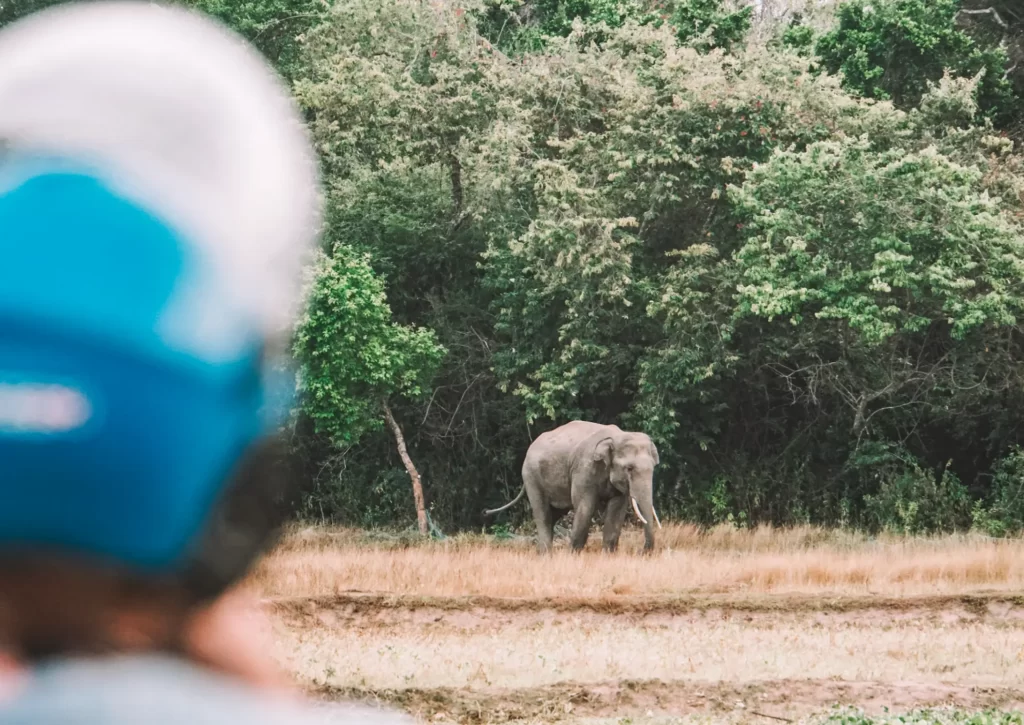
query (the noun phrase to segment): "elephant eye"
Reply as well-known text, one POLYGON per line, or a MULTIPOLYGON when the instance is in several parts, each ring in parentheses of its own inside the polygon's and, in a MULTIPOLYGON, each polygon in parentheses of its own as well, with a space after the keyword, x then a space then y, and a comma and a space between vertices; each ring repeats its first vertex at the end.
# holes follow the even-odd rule
POLYGON ((634 469, 634 464, 626 464, 624 469, 628 472, 632 472, 634 469))

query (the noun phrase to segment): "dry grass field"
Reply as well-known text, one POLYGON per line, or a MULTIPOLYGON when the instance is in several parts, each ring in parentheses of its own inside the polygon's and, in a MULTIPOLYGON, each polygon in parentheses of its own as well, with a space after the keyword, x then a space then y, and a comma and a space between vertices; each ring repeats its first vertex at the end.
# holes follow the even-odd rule
POLYGON ((772 722, 812 717, 835 704, 856 705, 875 712, 947 705, 971 709, 1024 707, 1024 540, 996 540, 970 535, 933 538, 872 537, 809 528, 705 531, 667 524, 654 556, 638 557, 639 535, 630 531, 617 555, 600 553, 598 536, 581 556, 562 549, 549 558, 538 558, 529 539, 498 540, 469 535, 431 543, 354 531, 296 530, 256 570, 248 584, 271 612, 279 657, 309 689, 328 699, 356 698, 396 705, 432 722, 661 722, 667 719, 715 722, 772 722))

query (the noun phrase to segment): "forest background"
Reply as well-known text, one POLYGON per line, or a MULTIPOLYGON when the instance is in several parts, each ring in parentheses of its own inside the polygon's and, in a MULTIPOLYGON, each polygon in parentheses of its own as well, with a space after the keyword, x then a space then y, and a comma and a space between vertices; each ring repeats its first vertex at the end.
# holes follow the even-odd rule
MULTIPOLYGON (((1017 0, 390 0, 187 0, 248 37, 286 77, 303 109, 320 155, 328 220, 308 279, 310 305, 294 331, 301 400, 289 432, 303 472, 302 518, 368 527, 403 527, 416 521, 437 533, 488 526, 500 533, 528 519, 525 506, 486 522, 480 511, 508 500, 520 487, 519 467, 534 436, 577 417, 644 431, 660 446, 655 498, 661 516, 703 524, 810 524, 917 533, 976 528, 996 537, 1024 529, 1024 21, 1017 0)), ((53 2, 0 0, 0 25, 53 2)))

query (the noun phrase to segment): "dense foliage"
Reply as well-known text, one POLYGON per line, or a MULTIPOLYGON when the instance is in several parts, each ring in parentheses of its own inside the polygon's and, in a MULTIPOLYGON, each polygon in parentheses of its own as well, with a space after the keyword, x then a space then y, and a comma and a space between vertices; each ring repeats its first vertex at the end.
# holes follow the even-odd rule
POLYGON ((825 67, 834 72, 841 71, 847 88, 863 96, 875 98, 891 98, 899 107, 913 107, 927 90, 927 83, 938 79, 946 68, 964 75, 980 74, 978 98, 982 112, 1007 122, 1022 109, 1006 70, 1011 66, 1006 49, 990 39, 979 39, 967 33, 958 22, 962 9, 960 0, 891 0, 876 3, 848 2, 839 6, 837 27, 818 41, 817 50, 825 67))
POLYGON ((1018 422, 1024 398, 1024 171, 1019 150, 1021 16, 1014 3, 943 0, 848 0, 834 4, 832 16, 715 0, 445 0, 254 0, 244 3, 195 1, 253 39, 293 82, 321 155, 328 216, 323 248, 310 276, 310 307, 295 331, 305 405, 297 414, 294 439, 313 486, 305 513, 365 525, 406 524, 414 517, 407 476, 380 414, 384 402, 395 412, 423 478, 432 518, 446 528, 480 526, 480 509, 506 501, 520 486, 519 467, 532 436, 575 417, 616 424, 652 434, 662 455, 655 482, 659 510, 700 523, 808 522, 916 532, 978 527, 995 536, 1024 529, 1024 432, 1018 422))
POLYGON ((328 438, 332 444, 343 448, 355 442, 366 433, 383 427, 382 408, 394 396, 421 397, 444 352, 429 330, 417 329, 392 322, 381 281, 373 273, 367 261, 345 246, 337 245, 329 255, 320 254, 312 270, 313 278, 305 314, 298 324, 295 341, 295 357, 302 367, 299 382, 305 413, 313 423, 315 432, 328 438))

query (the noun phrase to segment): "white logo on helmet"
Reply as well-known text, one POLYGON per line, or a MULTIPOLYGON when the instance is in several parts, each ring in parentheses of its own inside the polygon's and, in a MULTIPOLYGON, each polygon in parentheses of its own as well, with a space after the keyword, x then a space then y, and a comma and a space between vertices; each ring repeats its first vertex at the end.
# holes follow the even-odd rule
POLYGON ((82 427, 92 416, 92 407, 87 398, 78 391, 61 385, 32 383, 10 384, 0 383, 0 433, 20 433, 54 434, 68 432, 82 427))

